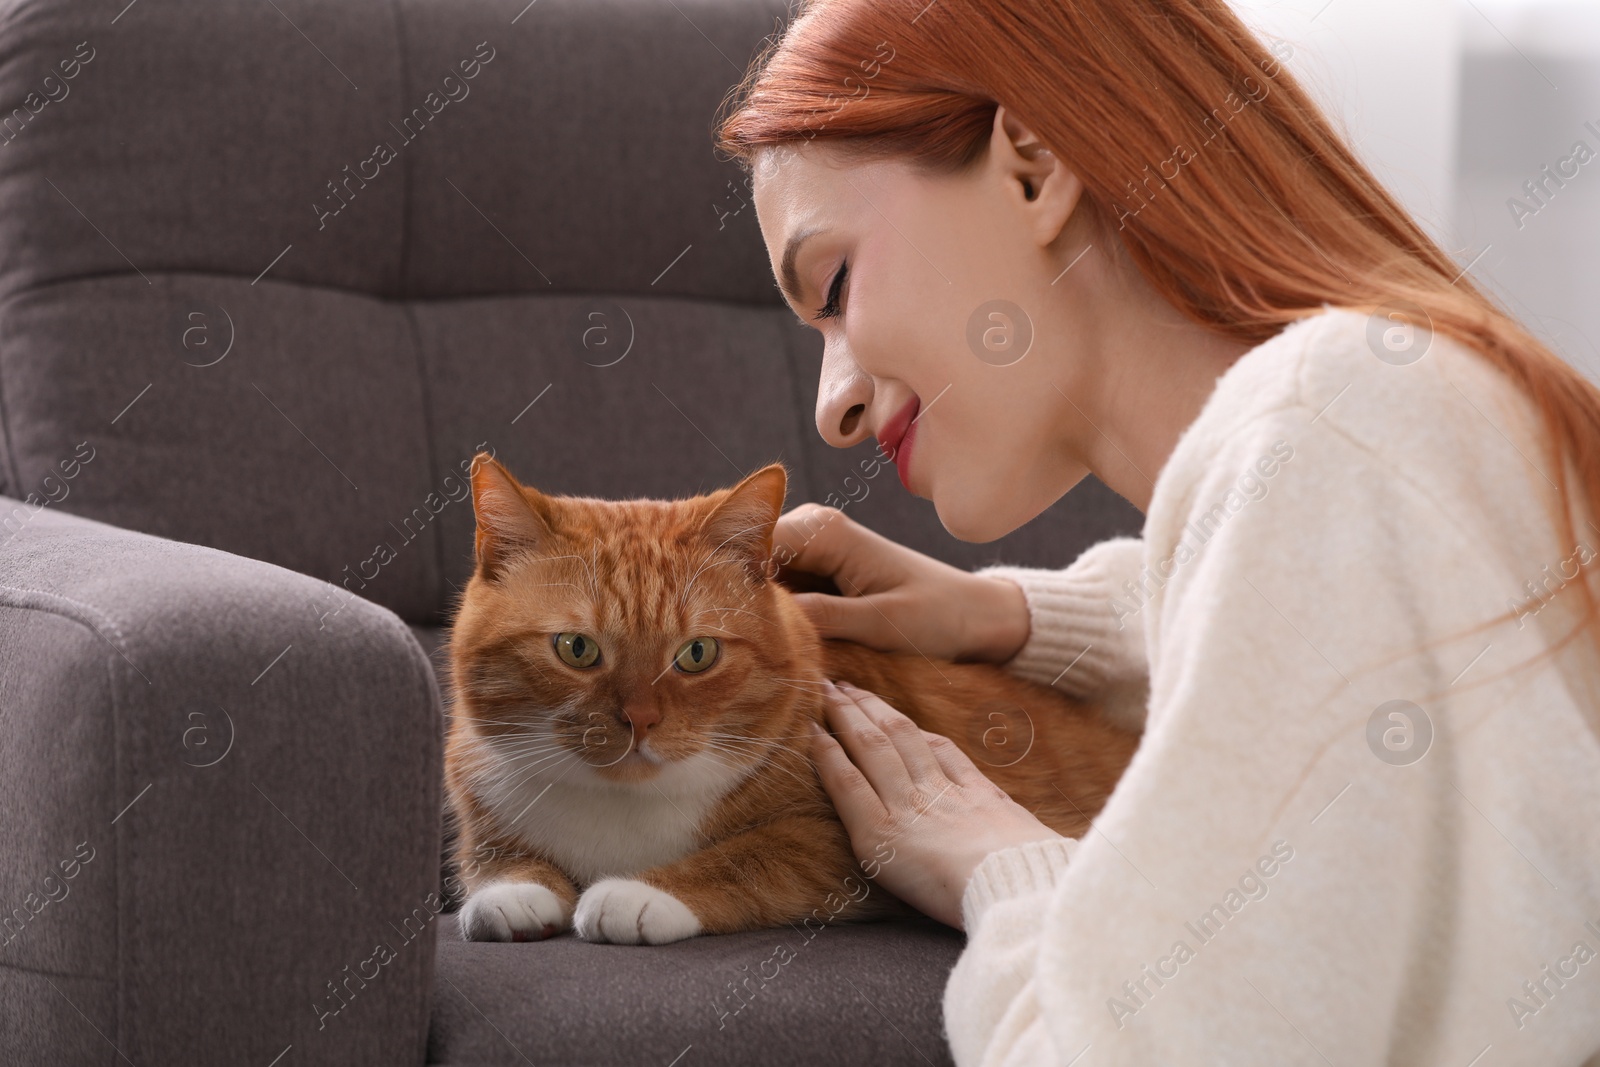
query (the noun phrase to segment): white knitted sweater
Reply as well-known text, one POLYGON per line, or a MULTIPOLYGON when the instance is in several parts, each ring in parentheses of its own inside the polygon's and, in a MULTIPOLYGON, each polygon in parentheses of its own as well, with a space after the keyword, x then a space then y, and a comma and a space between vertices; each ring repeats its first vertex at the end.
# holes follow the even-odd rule
POLYGON ((1298 322, 1246 354, 1226 372, 1158 475, 1142 536, 1098 543, 1063 571, 1002 566, 981 569, 1017 581, 1029 602, 1032 633, 1008 669, 1101 702, 1144 734, 1132 764, 1088 834, 995 851, 977 868, 961 900, 968 940, 943 997, 946 1031, 958 1065, 1152 1065, 1578 1065, 1600 1051, 1600 746, 1581 709, 1600 720, 1600 666, 1585 636, 1535 667, 1512 669, 1555 643, 1576 621, 1577 567, 1600 553, 1600 533, 1575 499, 1576 533, 1557 532, 1546 507, 1555 494, 1530 403, 1483 360, 1440 334, 1414 363, 1376 357, 1384 338, 1360 313, 1332 309, 1298 322), (1516 603, 1519 618, 1467 632, 1516 603))

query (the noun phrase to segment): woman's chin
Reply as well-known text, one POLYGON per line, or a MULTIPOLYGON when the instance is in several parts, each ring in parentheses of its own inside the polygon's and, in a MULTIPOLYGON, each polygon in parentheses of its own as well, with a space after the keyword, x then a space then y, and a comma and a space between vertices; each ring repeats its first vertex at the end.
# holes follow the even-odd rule
POLYGON ((1018 492, 1019 481, 1008 477, 977 474, 969 481, 944 480, 929 494, 942 525, 956 539, 970 543, 989 543, 1005 536, 1024 526, 1054 503, 1054 499, 1045 501, 1036 507, 1028 506, 1018 492))
POLYGON ((944 528, 956 539, 971 543, 987 543, 998 539, 1013 531, 1023 523, 1007 524, 995 520, 1005 516, 1001 509, 974 507, 966 501, 953 505, 942 505, 939 497, 934 495, 933 500, 937 514, 944 528))

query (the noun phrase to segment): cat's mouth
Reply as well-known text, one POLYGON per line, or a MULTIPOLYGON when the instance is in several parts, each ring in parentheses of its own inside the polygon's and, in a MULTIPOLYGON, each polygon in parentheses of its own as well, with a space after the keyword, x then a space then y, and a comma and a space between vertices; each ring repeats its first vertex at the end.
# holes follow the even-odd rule
POLYGON ((635 743, 631 737, 622 747, 620 754, 598 752, 591 747, 579 753, 581 758, 592 767, 599 769, 615 768, 631 771, 660 768, 671 761, 653 748, 648 747, 650 738, 646 738, 635 743))

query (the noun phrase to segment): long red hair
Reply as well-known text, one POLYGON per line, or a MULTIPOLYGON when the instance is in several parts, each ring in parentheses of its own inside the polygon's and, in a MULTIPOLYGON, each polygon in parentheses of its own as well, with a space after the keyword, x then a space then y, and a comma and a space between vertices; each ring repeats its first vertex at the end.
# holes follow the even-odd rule
MULTIPOLYGON (((1553 473, 1556 529, 1577 537, 1566 464, 1575 469, 1589 515, 1600 513, 1600 391, 1484 294, 1357 159, 1303 88, 1223 0, 1002 0, 978 4, 930 0, 801 0, 788 28, 773 38, 724 101, 715 146, 751 172, 762 148, 821 141, 850 161, 899 159, 925 174, 955 174, 980 160, 988 147, 997 105, 1003 103, 1083 180, 1084 202, 1159 294, 1193 320, 1238 341, 1256 344, 1327 305, 1374 312, 1400 307, 1405 320, 1455 338, 1500 370, 1533 401, 1545 431, 1545 468, 1553 473)), ((1600 652, 1600 604, 1588 580, 1600 563, 1589 563, 1556 594, 1575 586, 1583 602, 1577 624, 1544 654, 1554 654, 1586 631, 1600 652)), ((1468 632, 1510 619, 1515 609, 1468 632)))

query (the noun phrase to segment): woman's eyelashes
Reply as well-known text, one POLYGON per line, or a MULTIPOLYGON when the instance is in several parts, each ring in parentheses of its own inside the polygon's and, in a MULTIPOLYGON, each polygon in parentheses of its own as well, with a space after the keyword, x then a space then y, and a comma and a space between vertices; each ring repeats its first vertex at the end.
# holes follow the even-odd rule
POLYGON ((848 267, 847 262, 842 264, 833 279, 827 297, 826 305, 815 313, 816 318, 821 319, 834 317, 839 314, 838 300, 848 267))

